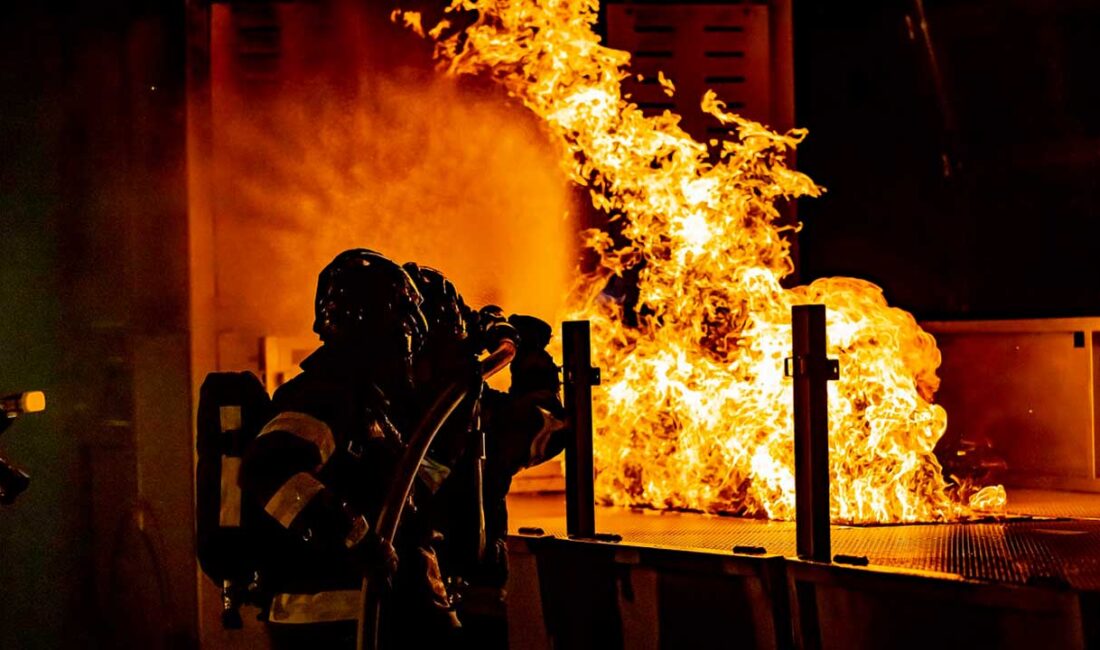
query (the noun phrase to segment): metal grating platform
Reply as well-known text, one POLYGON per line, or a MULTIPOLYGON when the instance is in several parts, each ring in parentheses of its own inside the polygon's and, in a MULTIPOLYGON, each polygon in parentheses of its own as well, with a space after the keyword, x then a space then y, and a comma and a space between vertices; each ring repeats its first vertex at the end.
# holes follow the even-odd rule
POLYGON ((1008 510, 1013 513, 1045 517, 1091 519, 1100 519, 1100 494, 1052 490, 1028 489, 1014 489, 1009 491, 1008 510))
MULTIPOLYGON (((1100 518, 1055 519, 1035 518, 1002 522, 862 527, 833 526, 832 533, 833 553, 867 557, 871 564, 902 569, 955 574, 971 579, 1004 583, 1064 585, 1083 591, 1100 591, 1100 518)), ((597 531, 621 535, 625 544, 688 550, 729 552, 735 546, 759 546, 774 554, 792 557, 795 553, 795 524, 697 514, 648 511, 601 507, 596 512, 597 531)), ((1030 491, 1024 494, 1009 493, 1012 512, 1051 518, 1062 512, 1093 517, 1100 515, 1100 496, 1030 491)), ((554 536, 565 536, 564 502, 560 496, 522 496, 509 498, 510 526, 514 533, 522 527, 537 527, 554 536)))

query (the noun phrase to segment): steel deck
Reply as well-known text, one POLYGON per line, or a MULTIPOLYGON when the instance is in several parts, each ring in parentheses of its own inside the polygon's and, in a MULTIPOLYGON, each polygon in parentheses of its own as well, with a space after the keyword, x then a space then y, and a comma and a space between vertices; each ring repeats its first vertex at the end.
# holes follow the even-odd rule
MULTIPOLYGON (((1080 591, 1100 591, 1100 495, 1032 490, 1009 491, 1009 511, 1017 516, 1007 521, 859 527, 832 526, 832 553, 866 557, 871 565, 918 571, 957 574, 969 579, 1002 583, 1064 585, 1080 591)), ((763 547, 768 554, 795 556, 795 523, 684 513, 600 507, 596 509, 596 531, 621 535, 623 544, 709 552, 730 552, 736 546, 763 547)), ((539 528, 548 534, 565 537, 564 499, 561 495, 516 495, 509 498, 510 528, 514 534, 521 528, 539 528)))

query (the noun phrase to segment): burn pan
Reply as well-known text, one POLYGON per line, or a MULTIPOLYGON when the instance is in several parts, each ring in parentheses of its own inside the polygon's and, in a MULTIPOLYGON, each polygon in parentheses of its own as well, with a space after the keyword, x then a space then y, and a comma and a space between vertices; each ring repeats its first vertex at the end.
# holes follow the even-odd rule
MULTIPOLYGON (((1100 496, 1030 490, 1009 493, 1010 516, 1003 519, 950 523, 861 526, 832 525, 833 554, 867 558, 870 566, 939 574, 952 574, 971 580, 1022 585, 1049 584, 1084 591, 1100 591, 1100 496)), ((596 506, 596 521, 599 529, 622 535, 622 544, 688 551, 731 552, 734 547, 760 547, 770 554, 795 557, 795 523, 727 516, 596 506)), ((536 527, 553 536, 566 537, 564 509, 560 495, 514 495, 509 502, 511 529, 536 527)))

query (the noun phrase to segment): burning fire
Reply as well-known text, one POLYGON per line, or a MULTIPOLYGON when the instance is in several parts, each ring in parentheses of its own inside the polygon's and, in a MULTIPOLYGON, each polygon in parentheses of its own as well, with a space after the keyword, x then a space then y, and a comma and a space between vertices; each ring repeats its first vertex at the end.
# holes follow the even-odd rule
MULTIPOLYGON (((431 30, 441 62, 451 74, 488 74, 542 119, 562 148, 564 165, 574 181, 589 188, 593 204, 620 222, 620 235, 587 231, 585 243, 599 255, 598 271, 581 282, 574 313, 592 320, 595 361, 603 369, 604 389, 596 404, 596 494, 608 504, 692 509, 791 519, 794 513, 791 383, 782 373, 790 348, 790 308, 794 304, 823 303, 828 307, 829 355, 840 359, 841 379, 830 385, 831 510, 833 521, 860 523, 952 520, 1005 505, 1001 486, 975 491, 948 485, 932 450, 946 427, 946 412, 933 402, 940 355, 933 338, 908 313, 888 306, 877 286, 852 278, 828 278, 789 291, 779 284, 794 268, 776 202, 822 192, 808 177, 787 167, 784 158, 806 134, 798 129, 782 135, 732 113, 709 91, 701 109, 736 131, 736 139, 699 143, 684 132, 671 112, 648 118, 621 93, 620 82, 628 73, 629 54, 602 46, 592 29, 598 8, 595 0, 453 0, 451 16, 474 12, 475 22, 461 31, 445 20, 431 30), (610 279, 636 274, 638 297, 632 308, 607 287, 610 279)), ((419 16, 408 12, 394 16, 422 33, 419 16)))

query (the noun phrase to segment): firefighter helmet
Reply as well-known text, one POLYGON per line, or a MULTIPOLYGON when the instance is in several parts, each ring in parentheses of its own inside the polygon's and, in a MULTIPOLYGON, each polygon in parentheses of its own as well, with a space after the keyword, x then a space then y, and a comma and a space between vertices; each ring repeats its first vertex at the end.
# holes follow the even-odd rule
POLYGON ((325 343, 371 348, 388 352, 400 351, 409 358, 421 349, 427 336, 428 324, 421 309, 422 297, 414 282, 402 267, 380 253, 366 249, 351 249, 339 254, 319 275, 315 306, 315 318, 313 329, 325 343))
POLYGON ((445 337, 457 341, 464 341, 468 336, 468 320, 472 312, 468 307, 452 282, 436 269, 408 262, 403 267, 420 290, 424 298, 422 310, 427 320, 432 337, 445 337))

